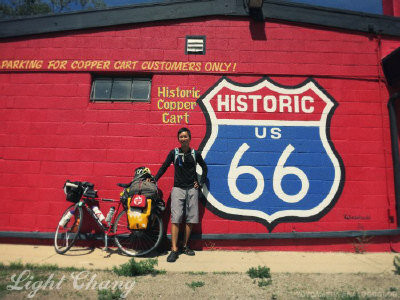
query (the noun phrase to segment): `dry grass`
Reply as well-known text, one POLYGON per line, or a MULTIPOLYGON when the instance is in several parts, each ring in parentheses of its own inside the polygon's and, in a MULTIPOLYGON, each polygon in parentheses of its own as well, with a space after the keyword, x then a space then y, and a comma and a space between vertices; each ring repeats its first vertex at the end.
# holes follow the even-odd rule
POLYGON ((186 299, 192 298, 199 299, 355 299, 400 299, 400 276, 393 273, 369 274, 325 274, 271 273, 271 283, 267 285, 259 285, 257 280, 251 278, 247 273, 209 273, 199 272, 154 274, 150 275, 130 277, 119 276, 111 271, 93 271, 71 270, 48 268, 36 268, 22 276, 19 285, 23 290, 7 291, 7 286, 16 285, 16 281, 24 270, 29 270, 24 268, 7 268, 4 264, 0 274, 0 297, 6 299, 25 299, 29 296, 38 299, 100 299, 114 299, 121 294, 127 293, 127 299, 175 299, 179 298, 186 299), (50 278, 54 283, 51 289, 49 284, 43 289, 38 289, 40 280, 43 286, 50 278), (73 282, 79 273, 80 279, 73 282), (116 291, 119 282, 120 292, 116 291), (61 281, 59 288, 55 285, 61 281), (37 292, 33 293, 36 287, 37 292))

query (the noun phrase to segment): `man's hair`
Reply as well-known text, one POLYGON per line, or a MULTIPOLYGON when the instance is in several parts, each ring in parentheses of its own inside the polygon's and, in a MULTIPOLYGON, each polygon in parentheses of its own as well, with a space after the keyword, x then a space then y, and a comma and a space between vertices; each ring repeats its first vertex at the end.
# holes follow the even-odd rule
POLYGON ((190 139, 191 137, 191 133, 189 129, 185 127, 183 127, 179 129, 177 135, 177 136, 179 140, 179 135, 183 132, 187 132, 189 136, 190 139))

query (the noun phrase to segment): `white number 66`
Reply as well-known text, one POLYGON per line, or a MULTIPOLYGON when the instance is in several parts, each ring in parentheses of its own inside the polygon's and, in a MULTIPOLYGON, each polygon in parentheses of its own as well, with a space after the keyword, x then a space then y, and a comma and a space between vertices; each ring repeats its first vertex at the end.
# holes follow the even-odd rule
MULTIPOLYGON (((228 174, 228 186, 231 193, 234 198, 242 202, 251 202, 257 199, 263 193, 264 187, 264 178, 260 171, 251 166, 238 166, 240 160, 246 151, 250 148, 247 143, 243 143, 241 147, 239 147, 232 160, 228 174), (253 193, 245 194, 239 191, 236 184, 237 178, 243 174, 250 174, 256 179, 257 185, 253 193)), ((303 199, 309 190, 309 181, 305 173, 297 167, 286 167, 284 166, 288 158, 295 148, 290 143, 285 149, 279 159, 273 175, 273 189, 278 198, 288 203, 296 203, 303 199), (284 192, 281 185, 283 177, 290 174, 297 176, 301 182, 301 189, 296 195, 289 195, 284 192)))

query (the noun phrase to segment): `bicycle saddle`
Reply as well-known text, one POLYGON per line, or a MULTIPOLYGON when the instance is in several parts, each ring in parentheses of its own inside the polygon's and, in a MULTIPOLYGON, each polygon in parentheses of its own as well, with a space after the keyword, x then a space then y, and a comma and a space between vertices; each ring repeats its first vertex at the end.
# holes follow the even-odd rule
POLYGON ((126 184, 121 183, 117 183, 117 187, 118 186, 122 188, 128 188, 130 185, 130 183, 126 184))

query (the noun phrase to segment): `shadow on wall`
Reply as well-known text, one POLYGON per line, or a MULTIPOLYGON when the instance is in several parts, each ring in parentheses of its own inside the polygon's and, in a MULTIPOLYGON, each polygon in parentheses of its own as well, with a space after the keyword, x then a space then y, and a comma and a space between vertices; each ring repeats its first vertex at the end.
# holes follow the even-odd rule
POLYGON ((252 19, 249 24, 249 29, 251 34, 252 40, 267 40, 266 32, 265 31, 265 23, 263 22, 257 21, 252 19))

